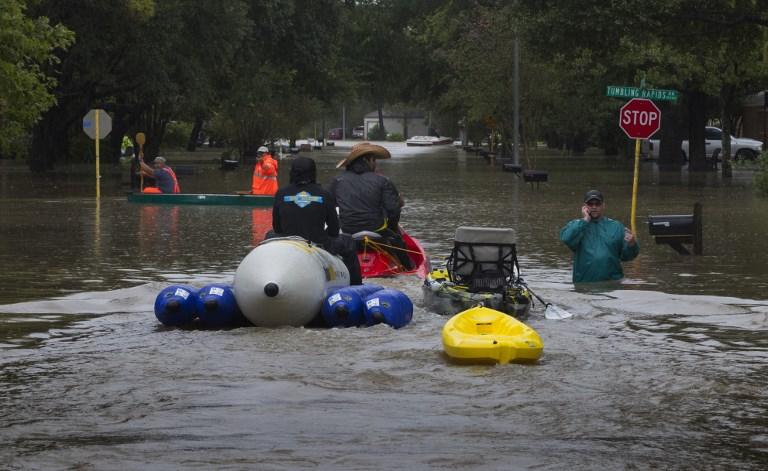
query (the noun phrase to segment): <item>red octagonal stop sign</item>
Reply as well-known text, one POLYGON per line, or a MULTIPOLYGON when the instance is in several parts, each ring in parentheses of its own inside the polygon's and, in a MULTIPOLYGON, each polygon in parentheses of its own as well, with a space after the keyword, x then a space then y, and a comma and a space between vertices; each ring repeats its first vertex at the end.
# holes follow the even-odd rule
POLYGON ((660 129, 661 113, 659 109, 651 100, 643 98, 633 98, 622 107, 620 111, 620 126, 627 136, 633 139, 647 139, 660 129))

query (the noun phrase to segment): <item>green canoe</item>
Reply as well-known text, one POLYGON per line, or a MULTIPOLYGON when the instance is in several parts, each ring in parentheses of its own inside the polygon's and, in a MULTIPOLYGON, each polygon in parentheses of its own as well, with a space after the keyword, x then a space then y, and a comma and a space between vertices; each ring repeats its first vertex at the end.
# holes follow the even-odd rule
POLYGON ((128 193, 128 201, 133 203, 150 204, 189 205, 228 205, 258 207, 272 207, 274 202, 273 196, 242 194, 186 194, 182 193, 170 194, 144 193, 128 193))

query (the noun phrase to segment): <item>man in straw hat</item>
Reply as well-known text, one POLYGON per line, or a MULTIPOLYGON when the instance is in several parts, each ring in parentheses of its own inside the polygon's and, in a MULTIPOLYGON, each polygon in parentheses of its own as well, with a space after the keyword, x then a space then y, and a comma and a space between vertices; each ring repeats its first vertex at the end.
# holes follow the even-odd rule
POLYGON ((401 209, 403 202, 395 186, 387 177, 376 172, 376 160, 381 159, 389 159, 392 155, 384 147, 366 142, 363 142, 352 147, 348 156, 337 164, 337 168, 345 167, 345 171, 338 175, 332 180, 329 190, 336 200, 338 206, 342 231, 349 234, 365 231, 377 232, 383 236, 394 246, 403 250, 393 249, 393 253, 404 267, 408 269, 412 268, 412 261, 405 250, 405 246, 398 228, 401 209))

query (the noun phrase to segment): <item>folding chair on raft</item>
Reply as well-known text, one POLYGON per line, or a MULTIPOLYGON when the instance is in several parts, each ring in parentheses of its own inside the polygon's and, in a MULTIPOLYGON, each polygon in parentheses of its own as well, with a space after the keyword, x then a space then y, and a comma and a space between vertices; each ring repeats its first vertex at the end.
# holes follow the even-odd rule
POLYGON ((514 230, 509 228, 491 228, 462 226, 457 228, 454 240, 454 246, 447 262, 447 269, 450 281, 467 287, 469 292, 495 292, 506 293, 508 289, 514 286, 520 275, 520 271, 516 251, 516 240, 514 230))

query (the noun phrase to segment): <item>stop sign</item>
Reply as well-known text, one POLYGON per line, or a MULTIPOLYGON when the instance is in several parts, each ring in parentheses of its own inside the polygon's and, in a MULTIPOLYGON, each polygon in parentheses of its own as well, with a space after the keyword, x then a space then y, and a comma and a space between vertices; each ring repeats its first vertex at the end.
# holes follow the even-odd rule
POLYGON ((643 98, 633 98, 620 109, 620 126, 627 136, 633 139, 647 139, 660 129, 661 113, 659 109, 651 100, 643 98))
POLYGON ((96 139, 96 120, 98 114, 98 124, 99 126, 98 139, 103 139, 110 133, 112 126, 112 119, 106 111, 102 109, 91 109, 83 118, 83 131, 92 139, 96 139))

